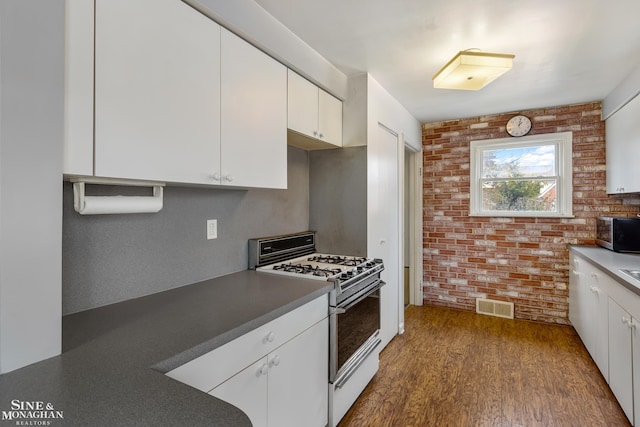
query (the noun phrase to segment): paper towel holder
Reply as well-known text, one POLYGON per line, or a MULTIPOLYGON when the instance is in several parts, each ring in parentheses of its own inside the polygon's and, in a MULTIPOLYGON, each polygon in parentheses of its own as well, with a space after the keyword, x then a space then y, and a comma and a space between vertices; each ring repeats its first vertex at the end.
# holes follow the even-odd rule
POLYGON ((108 214, 151 213, 157 213, 163 208, 163 188, 166 184, 161 182, 147 181, 138 181, 119 179, 84 177, 74 177, 69 180, 73 183, 74 201, 74 210, 81 215, 108 214), (153 187, 153 196, 87 196, 85 193, 85 184, 96 185, 106 185, 148 187, 153 187))

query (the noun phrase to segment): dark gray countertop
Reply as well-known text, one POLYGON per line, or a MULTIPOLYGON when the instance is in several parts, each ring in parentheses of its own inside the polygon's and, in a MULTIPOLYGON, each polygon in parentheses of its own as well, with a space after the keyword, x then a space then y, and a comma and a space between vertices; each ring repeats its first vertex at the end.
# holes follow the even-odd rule
MULTIPOLYGON (((0 376, 0 411, 9 411, 11 400, 43 401, 64 414, 64 420, 51 420, 51 425, 72 426, 251 426, 245 414, 233 406, 167 377, 163 373, 189 361, 330 291, 333 287, 330 282, 302 279, 251 271, 243 271, 191 285, 63 317, 63 354, 0 376)), ((0 420, 0 425, 16 425, 16 421, 0 420)))
POLYGON ((610 276, 636 294, 640 295, 640 281, 636 280, 620 271, 622 269, 640 269, 640 254, 628 254, 615 252, 598 246, 577 246, 572 245, 569 249, 581 255, 595 265, 599 267, 610 276))

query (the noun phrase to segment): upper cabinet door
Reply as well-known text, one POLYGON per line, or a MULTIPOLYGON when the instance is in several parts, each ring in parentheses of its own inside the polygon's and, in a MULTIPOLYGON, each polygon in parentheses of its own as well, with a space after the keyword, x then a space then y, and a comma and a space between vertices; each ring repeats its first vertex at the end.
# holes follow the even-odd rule
POLYGON ((288 72, 288 128, 295 131, 314 138, 318 138, 318 110, 319 94, 318 87, 289 69, 288 72))
POLYGON ((342 113, 342 102, 336 98, 319 88, 319 111, 318 115, 319 129, 319 138, 331 144, 341 147, 342 145, 342 126, 343 122, 342 113))
POLYGON ((64 174, 89 176, 93 175, 94 125, 94 13, 94 1, 76 0, 65 0, 65 112, 64 159, 63 170, 64 174))
POLYGON ((636 97, 606 120, 606 179, 607 193, 612 194, 640 192, 640 172, 637 166, 637 160, 640 155, 640 119, 640 95, 636 97))
POLYGON ((214 175, 219 173, 220 155, 220 26, 181 1, 175 0, 97 0, 95 23, 95 175, 100 176, 188 183, 215 184, 214 175))
POLYGON ((289 132, 289 144, 306 149, 321 149, 342 147, 342 102, 294 72, 288 69, 288 129, 294 132, 289 132))
POLYGON ((221 92, 222 184, 242 187, 258 187, 283 189, 287 187, 287 69, 281 64, 225 29, 222 29, 221 44, 221 76, 222 88, 221 92))

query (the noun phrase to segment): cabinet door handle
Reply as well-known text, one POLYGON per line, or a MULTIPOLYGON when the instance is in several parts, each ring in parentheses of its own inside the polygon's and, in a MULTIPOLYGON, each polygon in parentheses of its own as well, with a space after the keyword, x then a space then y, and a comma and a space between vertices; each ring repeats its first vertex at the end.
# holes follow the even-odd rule
POLYGON ((258 370, 256 374, 257 377, 264 376, 262 375, 267 375, 269 368, 268 364, 266 363, 264 363, 258 370))
POLYGON ((318 136, 318 132, 319 131, 315 130, 314 129, 313 134, 316 138, 318 136))
POLYGON ((263 341, 265 344, 268 343, 272 343, 275 339, 275 333, 272 331, 271 331, 264 337, 263 341))
POLYGON ((220 181, 221 177, 220 173, 216 172, 215 171, 212 175, 212 179, 215 181, 220 181))
POLYGON ((232 174, 227 174, 224 176, 224 180, 229 181, 227 182, 232 182, 234 178, 232 174))
POLYGON ((323 133, 319 132, 318 135, 318 137, 322 139, 324 137, 323 133))
POLYGON ((269 362, 269 367, 275 367, 279 366, 280 362, 280 360, 279 355, 275 355, 269 362))
POLYGON ((633 320, 629 318, 627 318, 623 316, 621 320, 623 324, 627 325, 630 329, 635 329, 636 325, 635 322, 631 321, 633 320))
POLYGON ((597 294, 600 291, 598 287, 594 286, 591 286, 590 289, 590 291, 597 294))

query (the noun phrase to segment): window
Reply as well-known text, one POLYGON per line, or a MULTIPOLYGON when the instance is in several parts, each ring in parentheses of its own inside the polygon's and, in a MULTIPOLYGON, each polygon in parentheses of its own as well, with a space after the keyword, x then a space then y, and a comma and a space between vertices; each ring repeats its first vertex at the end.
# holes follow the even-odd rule
POLYGON ((572 132, 564 132, 555 134, 535 135, 515 139, 509 138, 475 141, 471 141, 471 211, 470 216, 491 216, 572 217, 572 132))

